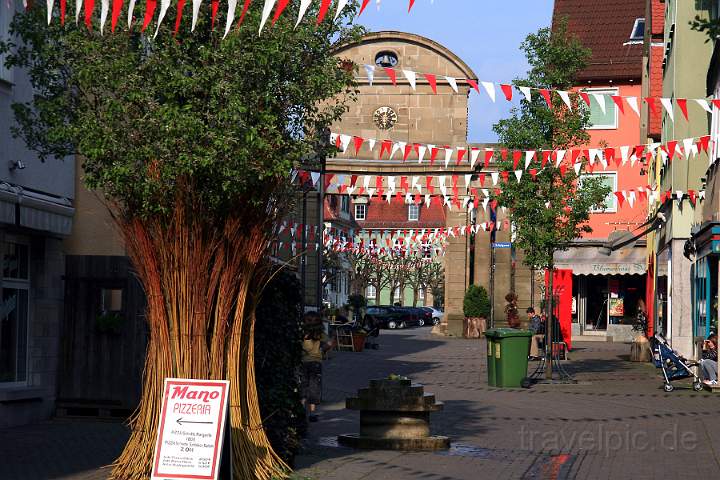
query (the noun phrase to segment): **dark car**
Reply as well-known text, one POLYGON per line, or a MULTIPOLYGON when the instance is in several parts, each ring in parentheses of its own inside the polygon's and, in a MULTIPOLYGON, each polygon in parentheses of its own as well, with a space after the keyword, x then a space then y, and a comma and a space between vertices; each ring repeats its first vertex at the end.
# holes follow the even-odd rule
POLYGON ((405 317, 401 313, 394 310, 395 307, 377 306, 370 306, 366 308, 365 323, 379 328, 392 329, 404 328, 405 317))
POLYGON ((393 311, 401 315, 401 324, 400 328, 419 327, 425 325, 424 316, 424 312, 421 312, 418 308, 410 307, 393 306, 389 308, 393 311))

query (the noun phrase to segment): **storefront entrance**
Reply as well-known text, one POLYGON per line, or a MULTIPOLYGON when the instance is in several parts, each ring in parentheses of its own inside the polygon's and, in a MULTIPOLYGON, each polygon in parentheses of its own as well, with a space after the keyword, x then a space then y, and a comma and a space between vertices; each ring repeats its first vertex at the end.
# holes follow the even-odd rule
POLYGON ((575 301, 576 308, 573 321, 579 323, 582 334, 587 335, 604 335, 608 329, 608 325, 634 325, 637 314, 640 300, 644 301, 644 297, 646 285, 646 275, 573 275, 573 291, 577 293, 575 301))

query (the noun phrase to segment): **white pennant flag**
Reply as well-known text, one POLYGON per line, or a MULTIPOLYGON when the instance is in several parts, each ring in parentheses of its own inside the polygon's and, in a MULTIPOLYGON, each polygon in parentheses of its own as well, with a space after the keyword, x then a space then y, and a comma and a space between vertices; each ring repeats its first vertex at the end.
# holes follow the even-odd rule
POLYGON ((549 209, 551 204, 550 204, 549 200, 548 202, 545 202, 545 205, 546 209, 549 209))
POLYGON ((431 198, 429 194, 425 194, 424 198, 425 202, 426 208, 430 208, 431 198))
POLYGON ((446 148, 445 151, 445 167, 447 168, 452 157, 453 151, 453 149, 451 148, 446 148))
POLYGON ((441 191, 443 195, 447 195, 447 189, 445 184, 446 178, 446 176, 439 176, 438 179, 439 188, 441 191))
POLYGON ((316 186, 320 178, 320 173, 318 172, 311 172, 311 178, 313 186, 316 186))
POLYGON ((402 71, 404 75, 408 81, 413 90, 416 90, 416 72, 409 70, 407 70, 403 69, 402 71))
POLYGON ((517 87, 523 94, 524 95, 527 102, 531 102, 532 98, 531 97, 531 91, 530 87, 520 86, 521 87, 517 87))
POLYGON ((265 2, 262 13, 261 20, 259 28, 259 35, 263 29, 265 24, 269 17, 276 2, 276 0, 265 0, 265 2))
POLYGON ((482 202, 483 208, 486 212, 487 211, 487 207, 489 203, 490 199, 486 197, 487 198, 484 198, 482 202))
POLYGON ((389 176, 387 177, 388 187, 389 187, 392 194, 394 194, 396 189, 395 176, 389 176))
POLYGON ((103 35, 104 27, 110 7, 109 2, 109 0, 101 0, 101 10, 100 25, 100 29, 101 35, 103 35))
POLYGON ((535 156, 536 151, 531 150, 525 152, 525 169, 527 169, 535 156))
POLYGON ((368 78, 369 84, 371 86, 373 85, 375 70, 375 66, 366 64, 365 63, 364 67, 366 71, 366 74, 368 78))
POLYGON ((338 0, 338 4, 336 14, 334 19, 337 20, 340 15, 342 11, 346 6, 348 2, 348 0, 338 0))
POLYGON ((520 182, 523 172, 523 170, 515 170, 514 173, 516 177, 518 183, 520 182))
POLYGON ((170 0, 161 0, 161 5, 160 12, 158 18, 157 26, 156 31, 154 35, 154 39, 158 35, 161 24, 164 19, 167 12, 170 6, 170 0))
MULTIPOLYGON (((52 13, 54 4, 54 0, 47 0, 47 21, 48 25, 50 25, 52 17, 52 13)), ((11 5, 8 1, 8 3, 7 7, 9 8, 11 5)), ((101 27, 102 29, 102 24, 101 27)))
POLYGON ((566 154, 566 150, 557 150, 556 152, 556 156, 555 167, 558 168, 560 164, 563 160, 566 154))
POLYGON ((601 156, 600 151, 599 149, 589 149, 590 158, 589 161, 590 165, 594 165, 596 158, 601 156))
POLYGON ((558 94, 561 98, 564 103, 565 103, 569 110, 572 110, 572 104, 569 97, 569 93, 566 91, 557 91, 558 94))
POLYGON ((490 197, 489 190, 485 188, 482 188, 481 190, 484 196, 489 198, 490 197))
POLYGON ((468 205, 471 199, 469 196, 465 196, 463 202, 463 209, 467 209, 468 207, 468 205))
POLYGON ((604 94, 592 93, 591 94, 596 101, 600 107, 603 114, 607 113, 606 112, 606 97, 604 94))
POLYGON ((703 99, 695 99, 695 100, 706 112, 711 113, 712 113, 712 110, 710 106, 708 101, 703 99))
POLYGON ((365 190, 368 190, 369 188, 371 177, 370 175, 365 175, 363 181, 363 186, 365 190))
MULTIPOLYGON (((306 13, 309 7, 312 3, 312 0, 301 0, 301 1, 298 18, 295 27, 296 28, 302 20, 306 13)), ((372 79, 370 83, 372 84, 372 79)), ((368 65, 366 65, 367 69, 368 65)))
POLYGON ((420 193, 422 192, 421 188, 422 188, 419 183, 420 176, 413 176, 412 178, 411 185, 411 189, 415 189, 420 193))
POLYGON ((392 196, 393 194, 389 192, 388 191, 385 195, 386 200, 388 204, 390 204, 392 199, 392 196))
POLYGON ((194 31, 197 21, 199 15, 199 11, 201 6, 202 0, 193 0, 192 5, 192 16, 191 31, 194 31))
POLYGON ((480 152, 480 150, 476 148, 472 148, 470 157, 471 161, 471 169, 473 169, 478 159, 480 152))
POLYGON ((458 93, 458 88, 456 79, 453 77, 445 76, 445 78, 455 93, 458 93))
POLYGON ((372 138, 371 137, 368 141, 369 150, 371 153, 374 149, 376 143, 376 139, 372 138))
POLYGON ((343 134, 339 135, 339 136, 341 143, 341 149, 344 154, 347 150, 352 139, 351 135, 343 134))
POLYGON ((226 21, 225 31, 223 37, 224 38, 227 36, 234 21, 235 15, 235 11, 237 3, 237 0, 228 0, 228 11, 226 21))
POLYGON ((576 176, 579 176, 581 167, 582 167, 582 163, 580 162, 576 162, 573 166, 576 176))
POLYGON ((391 161, 394 155, 397 151, 405 152, 404 151, 404 149, 407 143, 408 142, 395 142, 393 145, 389 159, 391 161))
POLYGON ((636 199, 636 195, 634 190, 631 190, 628 195, 626 199, 630 205, 631 209, 633 207, 636 199))
MULTIPOLYGON (((76 0, 75 9, 75 17, 76 25, 79 21, 79 20, 81 9, 83 4, 83 0, 76 0)), ((25 3, 24 6, 26 7, 25 3)))
POLYGON ((698 198, 702 200, 706 199, 705 198, 705 191, 703 190, 698 193, 698 198))
POLYGON ((375 193, 376 189, 374 188, 368 188, 367 191, 370 199, 372 199, 375 193))
POLYGON ((496 95, 495 84, 491 82, 482 81, 481 83, 485 90, 487 94, 493 103, 496 101, 496 95))
POLYGON ((631 96, 629 97, 625 97, 625 99, 627 103, 634 112, 635 112, 638 117, 640 116, 640 112, 638 104, 638 100, 637 97, 631 96))
POLYGON ((620 149, 622 160, 622 164, 624 165, 628 162, 629 156, 630 147, 628 146, 621 146, 620 149))
POLYGON ((136 0, 130 0, 129 2, 127 19, 128 25, 128 29, 130 29, 131 28, 136 0))
POLYGON ((353 195, 357 187, 355 186, 349 186, 348 185, 347 190, 348 195, 353 195))
POLYGON ((418 163, 422 163, 424 158, 424 156, 427 150, 427 148, 425 145, 419 144, 417 148, 418 152, 418 163))
POLYGON ((466 187, 467 188, 469 188, 471 183, 472 178, 472 174, 465 174, 464 176, 466 187))
POLYGON ((697 155, 697 150, 694 142, 694 138, 685 138, 687 139, 683 139, 683 147, 686 157, 689 159, 691 155, 697 155))
POLYGON ((493 184, 493 185, 497 185, 499 177, 499 172, 491 172, 491 177, 493 184))
POLYGON ((675 195, 678 200, 682 200, 683 196, 683 192, 679 190, 675 192, 675 195))
POLYGON ((673 109, 672 100, 668 98, 661 98, 660 100, 662 105, 666 111, 672 122, 674 122, 674 113, 673 109))

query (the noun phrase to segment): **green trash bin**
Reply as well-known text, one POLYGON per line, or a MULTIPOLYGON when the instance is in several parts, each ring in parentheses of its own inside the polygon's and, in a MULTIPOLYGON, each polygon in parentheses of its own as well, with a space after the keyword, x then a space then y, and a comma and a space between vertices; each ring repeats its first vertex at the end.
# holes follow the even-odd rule
POLYGON ((527 377, 528 357, 530 342, 532 335, 531 331, 520 330, 508 328, 500 328, 486 332, 489 338, 492 337, 493 349, 494 377, 494 386, 506 388, 520 388, 523 379, 527 377))
POLYGON ((484 333, 487 341, 487 364, 488 382, 488 386, 496 386, 496 371, 495 350, 495 346, 497 342, 496 334, 497 330, 492 329, 488 330, 484 333))

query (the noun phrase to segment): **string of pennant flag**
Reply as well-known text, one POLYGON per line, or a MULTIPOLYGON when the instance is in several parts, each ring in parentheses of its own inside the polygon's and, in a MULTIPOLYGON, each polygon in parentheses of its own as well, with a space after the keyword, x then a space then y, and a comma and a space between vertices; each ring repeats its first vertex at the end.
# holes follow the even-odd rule
MULTIPOLYGON (((260 34, 268 21, 273 25, 287 9, 290 0, 256 0, 256 5, 263 1, 259 32, 260 34)), ((111 19, 111 31, 114 32, 124 6, 124 0, 100 0, 100 30, 102 35, 109 14, 111 19)), ((252 0, 228 0, 225 32, 226 36, 237 18, 237 26, 242 24, 248 11, 253 4, 252 0), (239 18, 237 17, 238 1, 242 2, 239 18)), ((333 0, 301 0, 297 17, 296 26, 300 24, 310 8, 314 3, 319 5, 316 23, 321 24, 331 10, 333 0)), ((75 23, 79 22, 80 16, 84 9, 84 21, 89 29, 92 25, 92 20, 95 9, 95 0, 76 0, 75 7, 75 23)), ((146 6, 142 26, 142 31, 147 29, 154 17, 157 6, 157 0, 146 0, 146 6)), ((156 36, 160 26, 164 20, 171 4, 171 0, 160 0, 160 8, 157 19, 156 36)), ((202 0, 192 0, 192 14, 191 31, 194 31, 202 4, 202 0)), ((179 30, 186 0, 177 0, 177 16, 175 22, 175 33, 179 30)), ((129 0, 127 11, 127 21, 128 29, 132 28, 136 0, 129 0)), ((349 0, 336 0, 334 19, 337 19, 348 5, 349 0)), ((59 16, 61 24, 65 23, 67 4, 67 0, 59 0, 59 16)), ((214 27, 220 5, 218 0, 211 0, 212 27, 214 27)), ((46 0, 48 25, 52 21, 55 4, 55 0, 46 0)), ((358 13, 358 17, 364 12, 371 0, 363 0, 358 13)), ((416 0, 408 0, 408 13, 412 10, 416 0)), ((27 0, 23 0, 23 4, 26 9, 31 3, 27 0)), ((381 0, 376 0, 379 9, 381 0)))
POLYGON ((549 108, 553 108, 553 95, 559 97, 568 109, 573 110, 573 97, 590 107, 593 100, 605 115, 609 105, 614 104, 623 116, 626 112, 625 105, 639 117, 640 113, 640 102, 645 102, 653 115, 658 115, 660 106, 664 109, 671 121, 675 121, 674 106, 677 106, 685 120, 689 120, 688 101, 693 102, 700 106, 706 113, 712 113, 713 107, 720 108, 720 99, 712 98, 686 98, 644 97, 617 95, 599 92, 571 91, 514 85, 481 80, 418 72, 407 69, 399 69, 365 64, 363 69, 368 83, 372 85, 381 71, 396 87, 399 83, 399 72, 411 88, 416 92, 419 78, 424 79, 430 87, 434 94, 438 94, 438 86, 445 82, 455 93, 459 93, 458 83, 466 83, 479 94, 483 89, 489 99, 494 103, 498 97, 498 88, 504 98, 509 102, 515 97, 515 92, 519 92, 524 100, 531 102, 534 96, 540 95, 545 101, 549 108))
POLYGON ((630 145, 588 148, 545 150, 516 150, 472 147, 467 145, 459 146, 439 145, 388 140, 381 140, 340 133, 330 133, 330 141, 340 152, 345 153, 352 147, 351 153, 358 156, 363 149, 371 153, 379 145, 379 159, 393 160, 396 156, 404 162, 416 157, 419 165, 426 161, 432 166, 438 161, 443 162, 446 169, 453 163, 455 168, 466 162, 473 170, 477 165, 487 169, 491 162, 500 158, 504 161, 512 158, 513 170, 517 171, 522 164, 526 171, 532 166, 543 168, 549 163, 560 169, 569 162, 573 167, 585 158, 591 171, 598 161, 605 169, 613 162, 618 166, 629 163, 634 166, 635 162, 654 155, 659 151, 665 165, 677 158, 686 158, 710 150, 711 135, 668 141, 664 144, 656 142, 645 145, 630 145))

